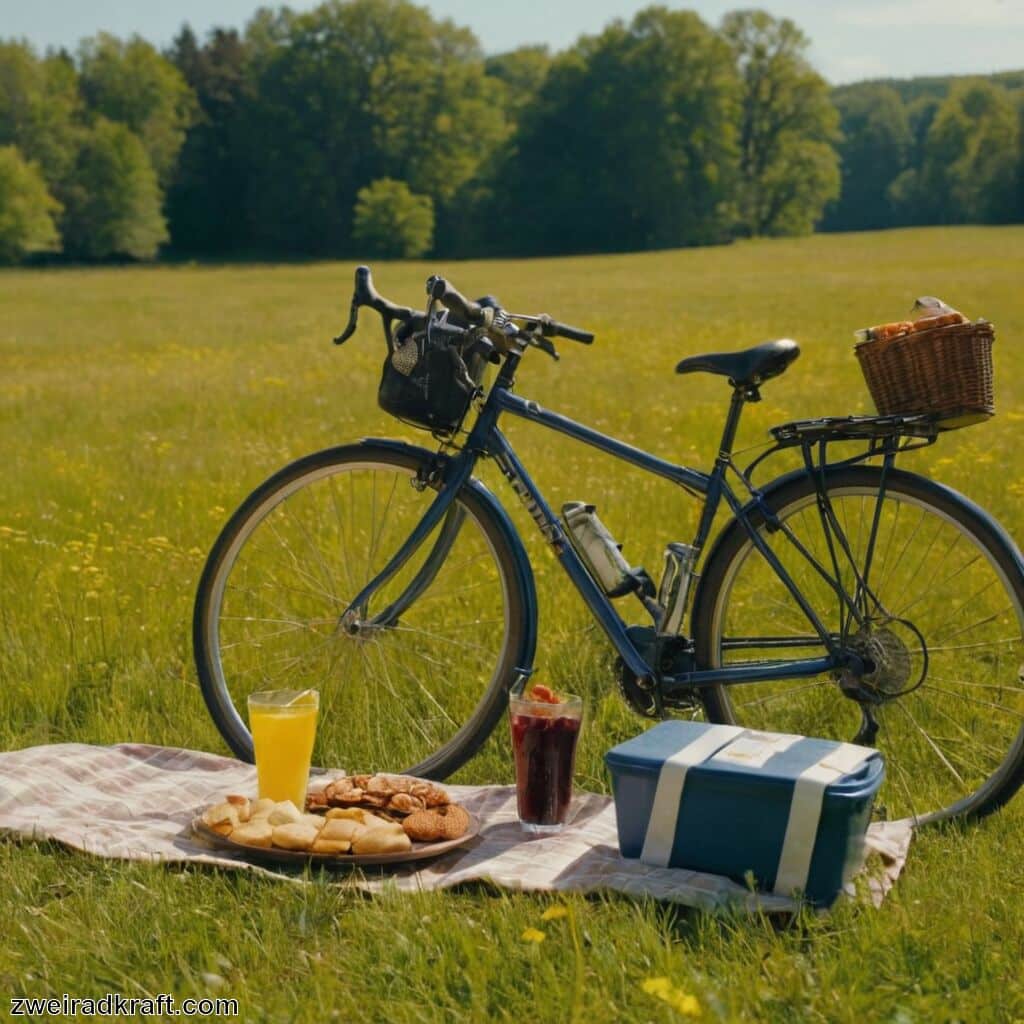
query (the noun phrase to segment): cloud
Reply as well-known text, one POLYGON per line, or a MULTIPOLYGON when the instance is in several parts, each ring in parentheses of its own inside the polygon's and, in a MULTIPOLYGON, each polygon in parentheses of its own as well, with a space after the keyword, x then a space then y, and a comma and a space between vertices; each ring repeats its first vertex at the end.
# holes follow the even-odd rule
POLYGON ((935 26, 967 28, 999 28, 1024 27, 1024 4, 1017 0, 972 0, 968 3, 962 0, 876 0, 862 1, 838 14, 838 19, 846 24, 876 27, 906 27, 925 28, 935 26))

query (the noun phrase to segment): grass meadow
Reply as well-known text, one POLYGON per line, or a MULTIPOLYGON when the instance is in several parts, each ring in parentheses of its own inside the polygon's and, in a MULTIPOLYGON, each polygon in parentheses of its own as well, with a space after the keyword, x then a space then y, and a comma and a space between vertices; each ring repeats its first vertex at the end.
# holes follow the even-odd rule
MULTIPOLYGON (((619 897, 569 899, 570 916, 541 922, 553 899, 485 890, 366 899, 318 882, 300 888, 238 876, 96 861, 51 847, 0 840, 0 993, 236 995, 247 1021, 673 1021, 695 1013, 707 1021, 1009 1021, 1024 1018, 1023 797, 976 827, 926 831, 915 840, 905 874, 880 912, 850 904, 783 930, 759 918, 718 918, 619 897), (659 976, 693 998, 670 1005, 642 987, 659 976), (547 933, 541 944, 520 939, 529 926, 547 933)), ((191 266, 4 272, 0 279, 0 749, 47 743, 139 741, 227 752, 201 701, 191 659, 190 609, 205 554, 231 510, 269 473, 299 455, 369 434, 430 439, 385 417, 374 402, 384 342, 371 316, 342 350, 329 344, 346 319, 352 266, 333 264, 191 266)), ((997 418, 949 436, 902 464, 947 482, 993 512, 1018 540, 1024 536, 1024 382, 1024 228, 919 230, 743 243, 722 248, 575 259, 374 266, 377 287, 395 301, 418 305, 426 275, 439 270, 467 294, 494 293, 511 309, 543 311, 597 332, 592 349, 561 342, 561 363, 531 352, 519 375, 518 392, 669 458, 709 468, 730 390, 720 378, 674 376, 673 365, 684 355, 790 336, 802 343, 802 358, 745 415, 738 447, 760 444, 768 426, 798 417, 871 411, 870 400, 851 349, 855 328, 902 317, 918 294, 935 294, 996 324, 997 418)), ((633 562, 657 571, 665 541, 691 539, 699 508, 677 490, 527 424, 509 423, 507 432, 554 506, 575 498, 595 501, 633 562)), ((538 673, 588 697, 590 711, 577 782, 606 791, 602 752, 639 728, 614 692, 605 644, 510 490, 490 478, 520 528, 533 560, 542 607, 538 673)), ((482 756, 460 772, 459 781, 511 781, 511 756, 497 733, 482 756)))

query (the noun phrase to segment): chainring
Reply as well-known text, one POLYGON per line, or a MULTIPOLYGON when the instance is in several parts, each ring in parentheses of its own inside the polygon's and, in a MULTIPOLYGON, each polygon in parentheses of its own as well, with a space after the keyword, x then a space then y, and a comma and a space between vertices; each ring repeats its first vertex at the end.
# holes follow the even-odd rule
MULTIPOLYGON (((700 700, 695 691, 685 691, 670 696, 657 693, 653 687, 649 687, 626 666, 622 659, 618 658, 616 662, 616 680, 621 695, 634 712, 643 717, 657 719, 664 717, 664 710, 687 710, 700 707, 700 700)), ((693 656, 690 641, 684 637, 659 637, 651 626, 629 626, 627 632, 637 649, 648 663, 655 666, 659 674, 676 675, 693 670, 693 656)))

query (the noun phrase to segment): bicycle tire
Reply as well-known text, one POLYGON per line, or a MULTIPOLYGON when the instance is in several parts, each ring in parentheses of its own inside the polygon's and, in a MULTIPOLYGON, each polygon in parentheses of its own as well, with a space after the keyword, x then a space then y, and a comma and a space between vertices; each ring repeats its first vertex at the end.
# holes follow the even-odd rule
MULTIPOLYGON (((919 508, 928 508, 960 530, 985 553, 1013 601, 1018 624, 1024 621, 1024 561, 1010 538, 983 510, 955 491, 919 475, 892 468, 886 478, 886 496, 895 494, 919 508)), ((723 604, 739 572, 738 561, 749 555, 752 546, 744 525, 735 518, 723 529, 710 552, 694 602, 692 624, 697 663, 704 668, 720 667, 722 659, 721 633, 726 613, 723 604)), ((978 788, 948 805, 909 816, 919 825, 954 818, 977 819, 1003 806, 1024 783, 1024 725, 1007 747, 1003 760, 978 788)), ((816 481, 809 473, 800 470, 772 482, 763 489, 766 504, 783 519, 816 499, 816 481)), ((881 480, 880 467, 854 466, 825 471, 829 496, 861 491, 877 495, 881 480)), ((743 724, 727 693, 729 686, 708 687, 702 695, 707 719, 718 723, 743 724)), ((750 523, 765 535, 765 517, 756 506, 748 507, 750 523)), ((848 699, 837 693, 836 700, 848 699)))
MULTIPOLYGON (((309 483, 338 467, 372 462, 413 474, 436 458, 436 454, 401 444, 363 442, 320 451, 287 465, 258 486, 230 517, 211 549, 198 584, 193 615, 193 647, 200 688, 211 717, 228 746, 241 759, 252 763, 254 754, 251 734, 235 705, 215 659, 218 646, 213 632, 218 626, 218 585, 231 570, 225 561, 238 553, 236 541, 253 533, 252 517, 265 517, 279 495, 296 493, 309 483)), ((377 770, 400 771, 431 779, 444 779, 465 763, 484 743, 506 708, 508 690, 513 681, 515 667, 531 667, 537 630, 530 616, 535 604, 532 598, 532 578, 523 548, 511 526, 495 512, 496 502, 479 482, 472 480, 460 490, 456 500, 480 528, 492 549, 506 597, 507 614, 502 656, 473 711, 450 740, 416 763, 373 766, 377 770)), ((352 770, 365 770, 369 765, 351 765, 352 770)))

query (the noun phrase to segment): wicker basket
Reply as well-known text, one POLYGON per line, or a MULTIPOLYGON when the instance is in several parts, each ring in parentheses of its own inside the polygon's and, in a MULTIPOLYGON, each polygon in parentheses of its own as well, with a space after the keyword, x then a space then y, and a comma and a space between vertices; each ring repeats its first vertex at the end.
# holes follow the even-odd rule
POLYGON ((953 429, 982 421, 994 415, 994 383, 992 357, 993 327, 987 320, 949 326, 911 333, 885 341, 867 341, 856 345, 855 351, 879 415, 914 414, 932 416, 943 429, 953 429))

